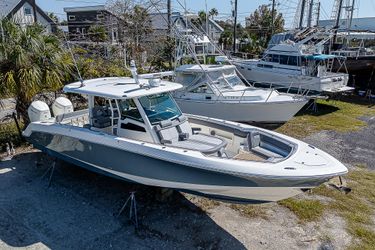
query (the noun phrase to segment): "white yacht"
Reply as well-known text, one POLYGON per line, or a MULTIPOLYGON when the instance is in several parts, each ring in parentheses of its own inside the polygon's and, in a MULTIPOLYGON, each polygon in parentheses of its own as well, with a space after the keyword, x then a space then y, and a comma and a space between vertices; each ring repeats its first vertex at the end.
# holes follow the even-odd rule
POLYGON ((169 92, 178 90, 183 86, 179 84, 158 79, 138 79, 123 77, 112 77, 87 80, 66 85, 64 92, 85 95, 88 99, 88 110, 73 111, 71 102, 65 98, 58 98, 53 106, 54 118, 50 113, 49 107, 41 101, 33 102, 29 109, 29 115, 32 122, 28 125, 23 134, 35 147, 51 155, 85 168, 125 180, 147 185, 176 189, 227 201, 260 203, 284 199, 316 186, 330 179, 347 173, 347 168, 332 156, 310 145, 284 135, 251 126, 228 121, 201 116, 183 114, 169 92))
POLYGON ((227 120, 260 123, 283 123, 291 119, 309 100, 304 96, 280 93, 277 90, 251 87, 246 86, 238 76, 234 65, 204 65, 194 64, 192 65, 182 65, 176 68, 174 81, 183 84, 184 88, 174 92, 174 97, 181 108, 183 112, 227 120))
POLYGON ((327 55, 319 53, 319 46, 310 46, 307 44, 303 44, 304 41, 297 43, 287 40, 266 50, 262 58, 245 60, 239 59, 234 59, 231 61, 237 68, 244 78, 250 82, 264 84, 272 84, 272 86, 277 86, 284 87, 288 89, 302 89, 317 92, 333 93, 353 90, 353 88, 347 86, 349 76, 345 73, 338 73, 331 71, 336 60, 342 60, 342 57, 331 55, 327 55))

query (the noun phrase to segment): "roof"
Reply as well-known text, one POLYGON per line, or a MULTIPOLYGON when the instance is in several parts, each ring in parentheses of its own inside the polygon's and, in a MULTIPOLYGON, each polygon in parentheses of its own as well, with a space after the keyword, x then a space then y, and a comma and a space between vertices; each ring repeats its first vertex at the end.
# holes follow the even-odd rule
POLYGON ((2 0, 0 4, 0 18, 6 17, 21 1, 22 0, 2 0))
MULTIPOLYGON (((32 2, 29 0, 2 0, 0 4, 0 19, 5 17, 10 18, 11 18, 13 14, 17 12, 26 2, 32 5, 32 2)), ((54 23, 54 21, 39 7, 36 3, 36 12, 40 14, 46 21, 50 23, 54 23)))
MULTIPOLYGON (((166 13, 150 13, 149 16, 151 20, 152 28, 156 30, 167 30, 168 28, 168 14, 166 13)), ((185 28, 185 21, 182 17, 179 12, 175 12, 171 13, 171 19, 172 25, 179 25, 179 21, 182 22, 182 23, 185 28)))
MULTIPOLYGON (((69 84, 64 87, 64 91, 70 93, 75 93, 84 95, 97 96, 106 98, 121 99, 126 99, 168 92, 174 91, 178 89, 182 88, 182 85, 177 83, 166 81, 160 80, 160 86, 154 87, 141 87, 137 84, 136 84, 134 79, 129 77, 109 77, 107 78, 98 78, 84 81, 84 86, 81 87, 81 82, 77 82, 69 84)), ((148 79, 139 79, 140 83, 143 84, 148 85, 149 81, 148 79)))
POLYGON ((75 7, 65 7, 64 10, 66 12, 77 12, 94 11, 102 11, 106 10, 106 9, 105 5, 97 5, 93 6, 89 6, 75 7))
POLYGON ((210 65, 204 64, 200 65, 196 64, 185 64, 187 65, 182 65, 175 69, 177 70, 174 71, 179 72, 202 72, 202 70, 206 71, 207 72, 214 72, 232 69, 230 70, 235 70, 235 66, 233 65, 213 65, 215 64, 210 65))

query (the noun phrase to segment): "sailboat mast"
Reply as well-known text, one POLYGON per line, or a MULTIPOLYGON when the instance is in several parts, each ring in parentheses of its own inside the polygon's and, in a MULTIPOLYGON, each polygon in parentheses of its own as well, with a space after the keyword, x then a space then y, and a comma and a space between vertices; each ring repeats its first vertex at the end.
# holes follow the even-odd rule
POLYGON ((339 6, 338 4, 337 14, 335 22, 335 24, 334 28, 336 29, 336 34, 337 32, 337 30, 339 26, 339 20, 340 22, 342 8, 343 0, 339 0, 339 6))
POLYGON ((317 11, 316 22, 316 26, 319 27, 320 12, 320 4, 321 4, 319 0, 318 2, 317 11))
POLYGON ((302 29, 303 27, 303 22, 304 14, 305 10, 306 0, 302 0, 301 10, 299 24, 299 29, 302 29))
POLYGON ((348 24, 348 30, 352 29, 351 28, 353 16, 354 12, 355 0, 352 0, 352 3, 350 9, 351 14, 350 12, 350 18, 348 24))
POLYGON ((307 27, 311 27, 312 25, 312 16, 314 4, 314 0, 310 0, 309 7, 309 12, 308 16, 307 27))

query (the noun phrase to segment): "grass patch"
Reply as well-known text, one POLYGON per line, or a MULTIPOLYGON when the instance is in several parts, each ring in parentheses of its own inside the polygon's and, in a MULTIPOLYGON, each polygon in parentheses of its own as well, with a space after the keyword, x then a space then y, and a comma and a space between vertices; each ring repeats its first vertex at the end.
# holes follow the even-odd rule
POLYGON ((203 210, 206 211, 214 208, 220 205, 220 202, 216 200, 211 199, 202 197, 200 197, 198 203, 199 207, 203 210))
POLYGON ((340 101, 335 101, 317 100, 318 108, 318 112, 307 111, 300 113, 291 120, 276 130, 276 131, 293 137, 302 138, 311 134, 324 130, 331 130, 339 132, 347 132, 354 131, 366 126, 366 122, 357 119, 362 116, 366 116, 375 115, 375 107, 368 107, 367 105, 357 104, 340 101))
POLYGON ((375 199, 375 172, 365 169, 362 166, 352 171, 347 175, 348 184, 352 189, 351 193, 345 195, 345 194, 332 189, 324 185, 314 189, 312 193, 332 198, 335 201, 328 205, 330 209, 335 211, 346 220, 348 232, 356 239, 360 242, 352 245, 349 249, 375 249, 375 238, 374 223, 372 219, 374 215, 375 199))
POLYGON ((231 203, 230 207, 235 210, 240 212, 243 216, 250 218, 261 218, 265 219, 269 218, 267 216, 266 210, 263 206, 259 205, 232 204, 231 203))
MULTIPOLYGON (((2 147, 4 146, 6 142, 13 142, 14 146, 18 146, 22 144, 22 140, 19 135, 17 128, 17 127, 14 121, 6 123, 0 123, 0 147, 2 147)), ((20 125, 22 129, 23 124, 20 124, 20 125)))
POLYGON ((281 205, 286 207, 290 210, 299 218, 300 222, 306 222, 315 221, 321 218, 325 210, 325 205, 320 202, 321 201, 315 200, 300 200, 292 198, 291 198, 277 202, 281 205))

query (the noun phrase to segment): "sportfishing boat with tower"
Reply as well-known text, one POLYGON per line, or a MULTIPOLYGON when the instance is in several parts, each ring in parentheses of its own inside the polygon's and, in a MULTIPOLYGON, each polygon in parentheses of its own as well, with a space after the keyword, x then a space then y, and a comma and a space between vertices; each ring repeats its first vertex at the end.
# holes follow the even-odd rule
POLYGON ((180 89, 183 85, 158 79, 141 79, 134 73, 134 78, 122 77, 101 78, 72 83, 64 87, 64 92, 85 95, 88 100, 88 110, 73 111, 71 102, 66 98, 58 98, 53 105, 54 118, 50 113, 49 107, 41 101, 33 102, 29 109, 30 123, 23 133, 26 139, 37 148, 51 155, 85 168, 121 179, 151 186, 170 188, 223 200, 235 202, 257 203, 275 201, 293 196, 307 189, 313 188, 330 179, 347 173, 347 168, 335 158, 311 145, 281 134, 251 126, 214 118, 187 114, 183 114, 170 93, 180 89))
POLYGON ((334 93, 352 90, 353 88, 347 86, 348 80, 348 74, 344 73, 335 72, 331 69, 336 60, 342 65, 345 58, 339 56, 322 54, 319 50, 320 46, 311 46, 303 40, 299 42, 294 42, 290 40, 286 40, 266 50, 261 59, 251 59, 247 60, 239 59, 233 59, 232 62, 237 68, 246 80, 256 84, 278 86, 287 89, 304 89, 312 92, 319 93, 323 92, 328 93, 334 93))

